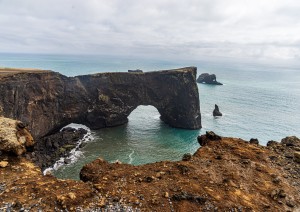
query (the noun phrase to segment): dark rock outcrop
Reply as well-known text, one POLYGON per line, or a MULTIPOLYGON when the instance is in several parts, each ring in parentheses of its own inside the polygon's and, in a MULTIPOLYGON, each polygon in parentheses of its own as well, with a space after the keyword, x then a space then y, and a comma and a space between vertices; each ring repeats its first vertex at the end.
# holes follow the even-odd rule
POLYGON ((137 70, 128 70, 128 72, 142 73, 143 71, 139 69, 135 69, 137 70))
POLYGON ((201 119, 198 89, 196 83, 196 67, 190 67, 178 69, 154 72, 134 73, 103 73, 73 77, 67 77, 58 73, 49 71, 41 72, 28 72, 0 75, 0 110, 3 116, 21 120, 28 126, 34 136, 41 137, 53 132, 70 123, 77 123, 86 125, 93 129, 115 126, 123 124, 128 121, 127 117, 134 109, 140 105, 152 105, 157 108, 163 121, 173 127, 191 129, 201 128, 201 119))
POLYGON ((207 73, 205 73, 201 74, 197 79, 197 82, 200 83, 210 84, 217 85, 224 85, 216 80, 216 76, 215 74, 211 74, 211 75, 207 73))
POLYGON ((187 153, 183 155, 182 160, 184 161, 188 161, 192 159, 192 155, 189 153, 187 153))
POLYGON ((86 130, 81 128, 77 129, 71 128, 65 128, 58 132, 48 136, 39 139, 39 140, 34 147, 34 154, 32 154, 32 159, 38 166, 42 168, 42 170, 51 166, 58 160, 62 157, 68 156, 70 151, 76 147, 79 140, 82 139, 87 132, 86 130))
POLYGON ((251 138, 249 142, 250 144, 254 144, 258 145, 259 143, 258 139, 256 138, 251 138))
POLYGON ((197 137, 198 142, 201 146, 205 146, 206 145, 211 141, 221 141, 222 137, 216 134, 212 131, 206 131, 206 134, 205 135, 201 135, 197 137))
POLYGON ((215 109, 213 111, 213 116, 222 116, 222 114, 219 110, 218 104, 217 106, 215 103, 215 109))

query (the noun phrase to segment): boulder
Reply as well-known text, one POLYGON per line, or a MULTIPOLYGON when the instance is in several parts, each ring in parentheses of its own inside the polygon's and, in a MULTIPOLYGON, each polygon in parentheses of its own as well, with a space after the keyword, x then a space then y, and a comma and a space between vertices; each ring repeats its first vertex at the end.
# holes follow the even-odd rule
POLYGON ((222 116, 222 114, 219 110, 218 104, 217 106, 215 103, 215 109, 213 111, 213 116, 222 116))
POLYGON ((299 146, 300 148, 300 139, 295 136, 290 136, 283 138, 281 141, 281 143, 287 146, 293 147, 295 146, 299 146))
POLYGON ((34 144, 34 142, 33 138, 30 133, 27 129, 24 124, 19 121, 14 120, 8 118, 0 117, 0 150, 4 152, 11 152, 17 155, 21 155, 21 154, 25 153, 27 148, 31 148, 34 144))
POLYGON ((251 138, 249 142, 250 144, 254 144, 258 145, 259 143, 258 139, 256 138, 251 138))
POLYGON ((207 145, 210 141, 219 141, 223 138, 222 137, 216 134, 212 131, 206 131, 206 134, 204 135, 198 136, 197 139, 200 145, 203 146, 207 145))
POLYGON ((200 83, 210 84, 217 85, 224 85, 216 80, 216 76, 217 75, 213 74, 204 73, 202 74, 197 78, 197 82, 200 83))
POLYGON ((192 157, 193 156, 189 153, 185 153, 182 158, 183 161, 190 161, 192 157))
POLYGON ((270 147, 275 146, 279 144, 279 142, 272 140, 271 140, 267 142, 267 146, 270 147))

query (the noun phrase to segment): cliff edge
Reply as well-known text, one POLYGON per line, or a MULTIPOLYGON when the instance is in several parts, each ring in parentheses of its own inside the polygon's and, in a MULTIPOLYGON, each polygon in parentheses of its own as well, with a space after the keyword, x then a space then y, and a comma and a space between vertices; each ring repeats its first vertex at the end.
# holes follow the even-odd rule
POLYGON ((5 153, 0 154, 0 209, 8 211, 18 211, 22 210, 43 211, 153 211, 268 211, 300 211, 300 163, 299 159, 300 141, 297 137, 289 137, 282 139, 281 143, 272 141, 265 147, 247 142, 241 139, 220 137, 210 133, 199 137, 199 141, 203 146, 197 150, 194 155, 184 156, 182 161, 165 161, 138 166, 117 163, 111 164, 100 158, 84 166, 80 174, 83 181, 67 180, 60 180, 50 175, 43 176, 40 169, 29 159, 28 155, 16 157, 5 153))

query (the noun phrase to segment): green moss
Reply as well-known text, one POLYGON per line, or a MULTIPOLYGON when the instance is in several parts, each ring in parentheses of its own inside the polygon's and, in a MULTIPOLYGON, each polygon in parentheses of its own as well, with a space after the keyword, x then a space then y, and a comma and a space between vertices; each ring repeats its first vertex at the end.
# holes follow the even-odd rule
POLYGON ((67 150, 65 148, 61 147, 60 149, 59 147, 58 154, 58 155, 63 153, 67 150))
POLYGON ((68 151, 70 151, 70 150, 75 148, 76 146, 72 144, 68 144, 70 145, 64 145, 62 148, 68 151))

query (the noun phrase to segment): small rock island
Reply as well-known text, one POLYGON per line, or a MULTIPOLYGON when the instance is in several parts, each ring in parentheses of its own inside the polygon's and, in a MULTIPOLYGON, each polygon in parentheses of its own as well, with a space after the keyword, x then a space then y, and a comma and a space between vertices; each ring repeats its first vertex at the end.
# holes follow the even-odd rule
POLYGON ((218 104, 217 106, 215 103, 215 109, 213 110, 213 114, 214 118, 216 116, 222 116, 222 114, 219 110, 218 104))
POLYGON ((197 82, 200 83, 206 84, 219 85, 224 85, 216 80, 216 76, 215 74, 203 73, 197 78, 197 82))

